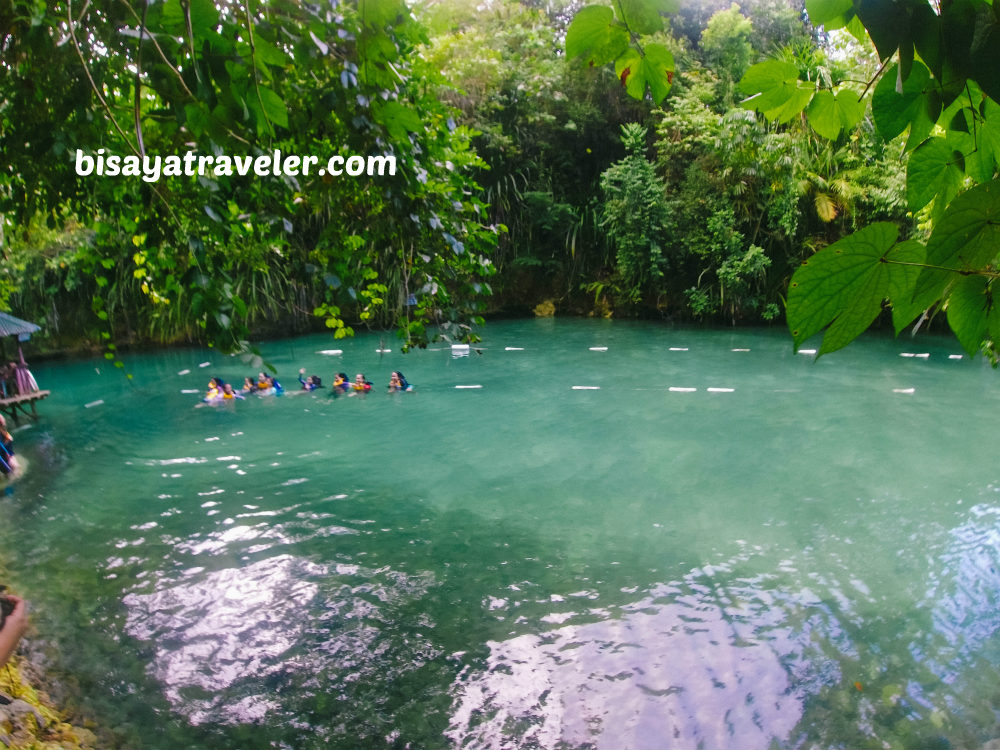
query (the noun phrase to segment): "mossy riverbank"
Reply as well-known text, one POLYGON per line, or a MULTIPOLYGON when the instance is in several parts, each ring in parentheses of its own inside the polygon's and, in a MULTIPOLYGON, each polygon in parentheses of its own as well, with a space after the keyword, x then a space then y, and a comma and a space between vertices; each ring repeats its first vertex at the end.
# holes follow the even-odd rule
MULTIPOLYGON (((97 739, 93 731, 85 726, 85 722, 59 708, 50 696, 54 686, 53 680, 41 664, 40 656, 42 647, 33 628, 29 628, 27 635, 23 638, 16 653, 7 664, 0 668, 0 745, 17 750, 89 750, 97 746, 97 739)), ((6 580, 6 575, 0 566, 0 579, 6 580)))

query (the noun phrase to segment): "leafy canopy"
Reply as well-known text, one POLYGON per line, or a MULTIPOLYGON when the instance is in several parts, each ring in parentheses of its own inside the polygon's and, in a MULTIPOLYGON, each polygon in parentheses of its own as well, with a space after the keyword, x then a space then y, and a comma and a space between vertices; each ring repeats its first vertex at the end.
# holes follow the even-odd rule
MULTIPOLYGON (((877 222, 827 247, 805 261, 792 277, 786 315, 796 346, 825 328, 821 354, 847 345, 872 323, 888 299, 897 333, 922 314, 945 309, 950 327, 970 355, 984 348, 996 363, 996 343, 1000 341, 1000 318, 994 298, 1000 240, 1000 180, 996 179, 1000 156, 1000 16, 988 0, 958 0, 936 7, 922 0, 887 1, 810 0, 805 3, 813 23, 831 29, 846 27, 856 35, 870 37, 883 63, 870 103, 876 130, 887 140, 907 133, 906 201, 911 211, 924 211, 931 231, 925 243, 917 239, 899 240, 894 226, 877 222)), ((741 82, 747 105, 780 122, 804 113, 817 133, 833 139, 860 119, 863 108, 848 90, 830 91, 793 76, 789 68, 774 60, 753 65, 741 82)))

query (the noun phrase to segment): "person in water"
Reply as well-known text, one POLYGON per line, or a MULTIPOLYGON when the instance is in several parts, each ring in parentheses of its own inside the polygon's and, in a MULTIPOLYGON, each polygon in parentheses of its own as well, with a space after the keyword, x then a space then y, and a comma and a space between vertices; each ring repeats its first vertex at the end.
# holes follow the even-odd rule
POLYGON ((241 390, 241 392, 245 394, 254 392, 258 390, 257 384, 250 376, 244 378, 244 384, 241 390))
POLYGON ((311 375, 304 379, 302 377, 306 372, 305 368, 300 368, 299 373, 299 381, 303 390, 308 391, 316 390, 322 386, 320 377, 316 375, 311 375))
POLYGON ((210 402, 221 398, 223 393, 223 387, 225 384, 223 380, 217 377, 210 378, 208 385, 208 390, 203 400, 205 402, 210 402))
POLYGON ((388 387, 388 392, 404 392, 412 390, 412 385, 409 384, 401 372, 395 370, 391 375, 388 387))
POLYGON ((363 373, 358 373, 355 378, 352 388, 355 393, 366 393, 371 391, 373 383, 369 382, 363 373))
POLYGON ((3 609, 2 625, 0 625, 0 667, 6 663, 15 650, 28 625, 27 611, 29 606, 22 598, 11 595, 2 595, 0 599, 0 605, 3 609))
POLYGON ((221 399, 226 400, 239 399, 243 400, 245 398, 241 392, 235 391, 232 385, 228 383, 224 383, 222 387, 221 399))
POLYGON ((338 372, 333 380, 332 391, 334 394, 341 393, 347 393, 351 388, 351 383, 346 373, 338 372))
POLYGON ((14 473, 17 468, 17 461, 14 454, 13 437, 7 429, 6 419, 0 414, 0 474, 6 476, 14 473))

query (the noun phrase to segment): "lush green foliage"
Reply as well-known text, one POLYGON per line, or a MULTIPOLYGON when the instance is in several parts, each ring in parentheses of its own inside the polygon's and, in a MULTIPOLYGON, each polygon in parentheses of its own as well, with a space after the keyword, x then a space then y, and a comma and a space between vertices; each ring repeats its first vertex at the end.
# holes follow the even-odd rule
POLYGON ((24 308, 40 288, 81 288, 104 326, 104 338, 199 336, 231 348, 262 320, 319 315, 339 335, 350 334, 349 322, 397 322, 407 342, 424 343, 432 323, 453 337, 467 337, 492 269, 489 255, 501 228, 484 225, 486 210, 470 171, 485 166, 470 147, 471 132, 458 124, 432 88, 439 76, 418 54, 425 33, 401 0, 364 0, 320 6, 279 1, 262 4, 169 0, 159 3, 100 2, 39 4, 15 0, 3 18, 0 141, 6 168, 0 179, 0 208, 6 219, 4 303, 24 308), (323 162, 333 154, 393 155, 398 167, 397 175, 352 179, 322 175, 172 177, 153 182, 124 178, 79 177, 72 167, 77 148, 94 157, 102 149, 119 155, 225 154, 255 157, 272 153, 318 155, 323 162), (62 226, 76 241, 40 249, 35 227, 40 215, 49 226, 62 226), (139 321, 120 314, 137 309, 137 294, 149 300, 139 321))
POLYGON ((899 327, 937 305, 970 350, 995 336, 991 245, 995 190, 968 188, 993 183, 1000 151, 1000 131, 988 65, 996 17, 980 0, 928 15, 917 0, 907 0, 905 24, 886 21, 880 3, 820 2, 808 11, 823 32, 804 24, 802 7, 773 0, 714 1, 679 8, 654 0, 632 0, 579 7, 576 3, 450 0, 407 7, 397 0, 362 0, 321 8, 278 1, 256 6, 175 0, 145 5, 123 0, 42 6, 18 0, 0 15, 0 143, 6 158, 0 184, 4 263, 0 271, 0 302, 66 333, 104 341, 202 339, 232 347, 250 333, 303 328, 319 318, 341 337, 357 326, 396 323, 407 342, 421 344, 437 333, 461 339, 486 308, 524 310, 548 298, 564 311, 741 321, 774 320, 786 301, 797 343, 831 325, 822 352, 841 346, 878 316, 887 297, 899 327), (72 162, 76 150, 128 154, 392 154, 400 167, 396 177, 171 177, 157 181, 76 176, 72 162))
MULTIPOLYGON (((911 211, 923 214, 930 235, 925 241, 897 240, 896 231, 877 223, 830 246, 802 265, 792 281, 788 302, 788 323, 797 345, 827 326, 821 351, 832 351, 847 344, 870 325, 888 299, 897 332, 918 317, 944 309, 950 326, 969 354, 984 348, 996 360, 996 342, 1000 341, 1000 316, 992 299, 998 258, 996 223, 1000 204, 1000 184, 995 177, 1000 160, 1000 44, 1000 18, 991 2, 972 0, 942 4, 940 9, 919 0, 900 3, 815 2, 807 4, 814 22, 832 29, 846 26, 857 36, 869 35, 884 63, 871 100, 873 120, 881 136, 889 140, 907 132, 906 202, 911 211)), ((778 61, 769 61, 750 68, 741 85, 751 97, 749 103, 770 118, 793 117, 804 109, 816 131, 836 138, 836 126, 852 123, 861 106, 850 92, 847 107, 830 107, 851 90, 809 85, 778 61)))

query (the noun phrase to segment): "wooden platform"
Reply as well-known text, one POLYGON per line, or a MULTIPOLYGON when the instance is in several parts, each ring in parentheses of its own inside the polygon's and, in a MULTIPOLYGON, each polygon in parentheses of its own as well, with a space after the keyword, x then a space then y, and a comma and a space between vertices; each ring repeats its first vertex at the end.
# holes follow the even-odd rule
POLYGON ((13 420, 15 424, 19 424, 21 415, 22 414, 33 419, 37 418, 35 403, 49 396, 50 390, 40 390, 31 393, 19 395, 8 398, 0 399, 0 412, 13 420))

